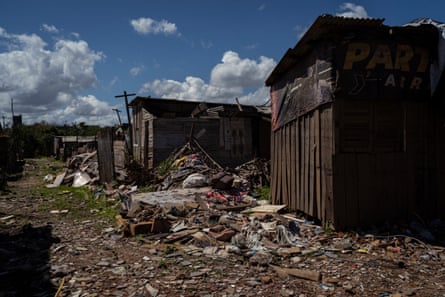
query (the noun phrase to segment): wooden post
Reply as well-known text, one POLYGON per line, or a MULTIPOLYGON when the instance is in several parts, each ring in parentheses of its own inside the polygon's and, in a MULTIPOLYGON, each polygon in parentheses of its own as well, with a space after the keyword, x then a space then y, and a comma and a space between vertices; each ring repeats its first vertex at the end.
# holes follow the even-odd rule
POLYGON ((97 139, 97 155, 98 159, 100 182, 111 182, 114 178, 114 171, 113 148, 113 133, 112 128, 104 128, 98 132, 97 139))
POLYGON ((130 134, 130 148, 129 152, 130 156, 133 156, 133 133, 130 115, 129 113, 128 96, 134 96, 137 94, 135 93, 127 94, 127 92, 125 90, 122 95, 118 95, 114 97, 116 98, 120 98, 124 97, 125 99, 125 103, 127 116, 130 134))
POLYGON ((119 124, 119 126, 122 126, 121 117, 120 119, 120 114, 121 110, 117 109, 111 109, 116 112, 118 118, 119 124))

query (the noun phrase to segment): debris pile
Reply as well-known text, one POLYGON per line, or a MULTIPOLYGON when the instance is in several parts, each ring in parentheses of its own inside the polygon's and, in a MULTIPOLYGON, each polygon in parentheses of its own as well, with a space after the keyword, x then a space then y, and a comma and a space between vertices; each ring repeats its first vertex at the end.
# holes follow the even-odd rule
MULTIPOLYGON (((38 201, 32 193, 32 186, 41 175, 27 172, 25 180, 12 183, 13 191, 0 201, 0 225, 4 231, 0 245, 2 265, 0 271, 3 280, 0 287, 9 296, 54 295, 57 287, 60 296, 300 296, 444 296, 445 258, 445 224, 442 220, 426 221, 419 217, 417 221, 379 226, 368 230, 342 232, 323 227, 286 212, 286 207, 263 204, 263 200, 252 200, 257 204, 235 210, 220 210, 227 204, 208 196, 209 192, 218 191, 227 196, 226 190, 215 189, 210 185, 199 188, 174 189, 150 193, 139 193, 137 187, 119 186, 118 190, 108 184, 100 193, 119 194, 123 205, 120 218, 121 233, 107 223, 101 228, 97 228, 103 219, 102 215, 86 207, 76 216, 54 216, 29 200, 38 201), (137 236, 123 236, 124 231, 131 235, 132 230, 137 236), (48 288, 45 295, 42 288, 48 288)), ((26 166, 25 170, 34 170, 37 166, 26 166)), ((243 200, 250 197, 241 190, 243 200)))
POLYGON ((405 226, 394 226, 392 230, 381 231, 387 235, 376 232, 368 233, 364 231, 337 232, 328 228, 324 228, 287 211, 286 205, 271 205, 244 194, 239 197, 238 208, 229 208, 230 199, 226 199, 226 192, 215 198, 211 187, 180 189, 148 193, 134 193, 123 200, 122 212, 117 218, 119 231, 128 236, 143 235, 138 238, 151 246, 173 245, 180 249, 198 251, 207 257, 241 259, 249 266, 262 271, 273 271, 282 279, 293 277, 318 283, 324 293, 344 291, 350 294, 356 294, 364 290, 354 279, 346 280, 344 274, 347 269, 353 269, 358 275, 370 270, 377 274, 383 268, 387 268, 402 277, 407 279, 411 267, 428 262, 443 263, 445 259, 445 248, 431 245, 429 239, 434 239, 442 246, 445 242, 438 241, 437 232, 430 232, 434 226, 444 226, 443 222, 437 220, 429 227, 412 223, 405 226))
POLYGON ((148 238, 158 240, 165 243, 190 242, 200 246, 218 246, 222 243, 232 243, 229 249, 236 250, 277 248, 287 245, 295 245, 297 241, 295 237, 296 223, 292 220, 293 229, 289 229, 289 219, 282 217, 278 219, 269 214, 283 210, 286 206, 264 206, 256 207, 267 200, 257 200, 254 191, 257 187, 268 186, 268 163, 263 160, 256 159, 246 163, 232 170, 225 169, 215 161, 195 142, 191 141, 184 146, 170 157, 167 173, 163 175, 158 172, 160 182, 157 188, 158 192, 138 193, 120 193, 121 203, 121 213, 117 218, 119 230, 127 235, 145 234, 148 238), (252 217, 249 212, 262 214, 252 217), (262 235, 256 239, 251 236, 262 235))
MULTIPOLYGON (((323 232, 320 227, 298 218, 294 214, 285 213, 286 205, 269 205, 265 200, 257 200, 244 192, 231 186, 225 190, 217 189, 207 186, 199 188, 188 188, 146 193, 133 193, 129 195, 121 195, 122 202, 121 213, 117 218, 118 229, 125 234, 133 236, 143 234, 149 239, 154 239, 162 243, 187 243, 202 247, 214 247, 215 253, 220 247, 222 252, 253 254, 259 251, 268 252, 278 252, 285 248, 306 248, 311 245, 306 239, 311 238, 323 232)), ((228 175, 218 174, 212 178, 213 184, 227 185, 218 181, 228 175)))
POLYGON ((66 168, 63 173, 54 176, 50 174, 45 176, 44 180, 47 184, 46 187, 51 188, 58 187, 63 184, 66 185, 70 185, 73 187, 79 187, 94 183, 99 180, 99 173, 97 157, 97 151, 89 153, 85 153, 73 156, 72 158, 68 160, 66 168))
POLYGON ((224 168, 214 160, 211 157, 196 141, 192 140, 175 152, 167 159, 166 163, 156 169, 156 174, 158 182, 156 189, 162 191, 171 189, 186 188, 194 188, 207 186, 211 186, 216 189, 225 190, 232 188, 236 188, 245 191, 252 191, 255 189, 269 186, 269 169, 270 163, 266 160, 257 158, 243 164, 235 168, 224 168))

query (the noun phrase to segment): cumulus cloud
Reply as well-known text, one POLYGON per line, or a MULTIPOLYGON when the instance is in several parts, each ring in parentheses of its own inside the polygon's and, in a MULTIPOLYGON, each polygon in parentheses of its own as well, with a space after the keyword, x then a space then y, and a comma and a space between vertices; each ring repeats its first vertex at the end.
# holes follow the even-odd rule
POLYGON ((269 94, 268 89, 264 87, 264 83, 267 77, 276 65, 276 63, 273 59, 265 57, 260 57, 258 61, 239 57, 238 53, 231 51, 227 51, 223 56, 221 62, 212 69, 211 74, 210 82, 206 83, 203 79, 190 76, 185 78, 184 82, 166 79, 145 83, 139 92, 142 93, 149 93, 157 97, 212 102, 231 103, 235 103, 235 98, 239 98, 241 103, 253 105, 258 104, 262 104, 267 101, 269 94), (252 89, 252 93, 247 91, 252 89))
POLYGON ((111 106, 107 103, 98 99, 92 95, 85 96, 80 96, 73 98, 71 98, 66 107, 52 110, 49 112, 47 109, 40 107, 39 110, 34 109, 31 114, 26 112, 22 114, 24 122, 30 123, 39 122, 45 122, 53 124, 55 123, 60 124, 68 124, 84 122, 90 125, 94 125, 105 126, 110 125, 116 122, 113 111, 116 106, 111 106))
POLYGON ((153 19, 149 18, 145 18, 141 17, 141 18, 131 20, 130 23, 135 31, 141 34, 160 34, 169 35, 178 34, 177 25, 166 20, 157 21, 153 19))
POLYGON ((336 14, 338 15, 337 16, 349 17, 358 18, 368 18, 368 15, 364 7, 362 6, 351 3, 343 3, 339 8, 340 12, 336 14))
MULTIPOLYGON (((9 98, 14 98, 14 108, 17 113, 27 113, 23 117, 37 122, 46 117, 53 123, 58 120, 57 115, 67 115, 59 111, 70 105, 71 115, 81 114, 74 111, 76 102, 85 103, 84 97, 79 97, 79 93, 94 86, 97 81, 94 68, 96 62, 105 58, 102 53, 93 51, 85 41, 81 40, 74 41, 70 40, 57 40, 49 50, 48 45, 40 36, 33 34, 29 35, 25 34, 8 34, 3 28, 0 35, 0 42, 7 44, 7 50, 0 53, 0 110, 8 110, 9 98)), ((94 116, 99 110, 89 107, 84 110, 94 116)), ((108 109, 108 107, 96 103, 95 107, 108 109)))
POLYGON ((95 96, 91 95, 85 96, 80 96, 74 100, 71 101, 69 106, 64 109, 64 114, 68 115, 73 114, 83 116, 87 116, 91 115, 96 116, 104 116, 110 113, 111 107, 106 102, 98 100, 95 96))
POLYGON ((60 32, 59 31, 54 25, 43 24, 42 26, 42 30, 47 32, 56 34, 60 32))
POLYGON ((222 56, 222 61, 213 68, 211 75, 210 84, 217 86, 224 87, 236 86, 245 87, 259 86, 263 85, 266 77, 276 64, 273 59, 261 56, 258 61, 247 59, 241 59, 237 53, 232 51, 228 51, 222 56))

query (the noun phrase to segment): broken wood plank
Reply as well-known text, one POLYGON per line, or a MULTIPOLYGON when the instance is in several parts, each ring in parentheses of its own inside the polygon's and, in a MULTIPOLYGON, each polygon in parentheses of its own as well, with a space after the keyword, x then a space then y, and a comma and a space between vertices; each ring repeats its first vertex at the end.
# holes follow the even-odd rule
POLYGON ((263 205, 251 208, 244 211, 241 213, 254 213, 258 212, 265 213, 277 213, 281 210, 285 209, 288 206, 284 204, 285 205, 263 205))
POLYGON ((51 184, 46 185, 47 188, 54 188, 59 187, 62 183, 66 175, 66 171, 61 174, 57 175, 57 176, 54 182, 51 184))
POLYGON ((285 278, 290 275, 299 278, 318 282, 319 281, 321 280, 321 273, 317 271, 311 270, 305 270, 293 268, 284 268, 272 265, 268 265, 274 269, 274 270, 281 278, 285 278))

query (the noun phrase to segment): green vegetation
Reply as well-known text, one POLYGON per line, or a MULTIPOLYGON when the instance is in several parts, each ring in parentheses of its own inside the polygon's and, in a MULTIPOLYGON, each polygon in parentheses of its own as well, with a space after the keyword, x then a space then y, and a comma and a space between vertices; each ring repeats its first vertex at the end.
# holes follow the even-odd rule
POLYGON ((115 217, 119 212, 118 201, 114 200, 107 200, 104 194, 94 195, 88 187, 81 187, 75 188, 63 185, 56 188, 46 188, 45 186, 37 187, 34 191, 34 196, 43 197, 43 200, 40 204, 40 210, 49 212, 54 211, 66 216, 71 219, 85 220, 94 219, 98 222, 98 227, 101 227, 101 223, 106 224, 112 224, 115 217))
POLYGON ((260 200, 269 200, 270 198, 270 187, 268 186, 262 186, 264 187, 257 188, 256 191, 257 192, 261 195, 259 199, 260 200))
POLYGON ((156 171, 158 175, 162 177, 168 175, 171 169, 173 162, 172 158, 167 158, 169 159, 164 160, 156 167, 156 171))
POLYGON ((4 128, 0 130, 1 134, 11 136, 9 152, 14 152, 20 159, 27 158, 32 158, 44 156, 49 156, 53 154, 54 138, 56 136, 95 136, 101 128, 98 126, 89 126, 82 122, 78 124, 74 123, 72 125, 56 126, 43 122, 30 125, 18 125, 11 128, 4 128))
POLYGON ((55 158, 38 158, 34 159, 27 159, 26 162, 27 166, 31 166, 36 167, 38 172, 32 171, 26 171, 24 172, 24 176, 29 175, 35 175, 42 176, 42 178, 47 175, 51 174, 55 176, 60 173, 64 170, 65 164, 63 161, 54 159, 55 158))

